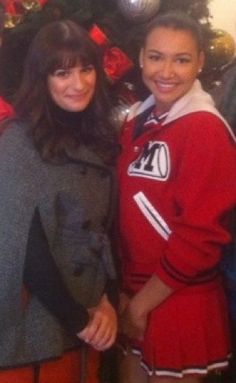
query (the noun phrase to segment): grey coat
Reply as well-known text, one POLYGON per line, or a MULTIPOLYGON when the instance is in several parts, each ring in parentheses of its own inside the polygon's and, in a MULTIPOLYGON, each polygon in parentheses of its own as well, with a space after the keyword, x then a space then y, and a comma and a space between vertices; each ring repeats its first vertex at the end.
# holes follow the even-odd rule
POLYGON ((97 156, 86 148, 81 146, 71 162, 63 165, 54 165, 43 162, 26 133, 26 128, 21 126, 13 126, 6 131, 0 139, 0 298, 0 367, 8 367, 21 365, 43 360, 61 355, 67 349, 73 347, 72 339, 68 338, 59 324, 33 295, 24 309, 21 298, 24 264, 29 230, 34 212, 38 209, 43 227, 47 237, 51 252, 61 272, 66 284, 76 301, 88 307, 96 304, 101 296, 108 278, 115 278, 115 274, 109 242, 106 233, 110 221, 114 194, 112 189, 113 185, 113 176, 109 168, 105 167, 97 156))

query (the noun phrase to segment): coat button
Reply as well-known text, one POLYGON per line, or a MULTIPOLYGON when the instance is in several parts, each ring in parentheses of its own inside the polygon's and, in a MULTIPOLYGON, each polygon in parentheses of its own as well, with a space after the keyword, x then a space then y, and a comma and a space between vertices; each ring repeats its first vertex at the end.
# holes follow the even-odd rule
POLYGON ((104 216, 102 217, 101 218, 101 224, 103 229, 106 229, 108 221, 108 217, 104 216))
POLYGON ((80 172, 82 175, 86 175, 87 173, 87 168, 84 164, 84 166, 82 166, 80 172))
POLYGON ((106 178, 110 175, 109 174, 108 172, 104 170, 105 171, 101 171, 100 173, 100 177, 102 178, 106 178))
POLYGON ((77 265, 74 270, 73 274, 76 278, 77 277, 81 276, 84 271, 84 265, 77 265))
POLYGON ((91 228, 91 220, 87 219, 89 220, 85 220, 82 224, 81 227, 83 228, 81 229, 88 230, 91 228))

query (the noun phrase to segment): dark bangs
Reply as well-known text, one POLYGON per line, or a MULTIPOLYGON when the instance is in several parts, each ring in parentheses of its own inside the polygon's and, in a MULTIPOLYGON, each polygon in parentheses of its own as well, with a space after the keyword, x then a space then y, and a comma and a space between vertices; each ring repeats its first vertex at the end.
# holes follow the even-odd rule
POLYGON ((97 71, 99 65, 98 61, 94 56, 93 54, 89 54, 89 52, 78 49, 78 45, 77 48, 73 48, 69 49, 68 47, 60 50, 55 51, 55 55, 51 54, 51 56, 48 62, 47 68, 45 68, 48 74, 52 74, 55 70, 60 69, 69 69, 74 67, 78 65, 86 66, 91 65, 93 65, 97 71))
POLYGON ((98 72, 101 67, 101 52, 98 46, 90 37, 87 31, 72 22, 67 20, 68 21, 62 21, 51 23, 40 31, 39 32, 35 40, 30 57, 30 67, 35 69, 38 68, 38 74, 42 79, 46 79, 47 75, 53 73, 56 69, 61 68, 67 69, 75 66, 79 64, 82 65, 93 65, 98 72))
POLYGON ((93 65, 97 71, 100 69, 100 59, 101 59, 99 47, 93 42, 87 34, 87 32, 80 36, 77 31, 76 34, 73 29, 67 31, 68 26, 62 26, 61 35, 51 35, 44 48, 46 48, 47 52, 44 52, 44 63, 42 59, 41 62, 43 65, 42 69, 44 73, 44 75, 51 74, 57 69, 61 68, 66 69, 74 67, 79 64, 85 66, 89 65, 93 65))

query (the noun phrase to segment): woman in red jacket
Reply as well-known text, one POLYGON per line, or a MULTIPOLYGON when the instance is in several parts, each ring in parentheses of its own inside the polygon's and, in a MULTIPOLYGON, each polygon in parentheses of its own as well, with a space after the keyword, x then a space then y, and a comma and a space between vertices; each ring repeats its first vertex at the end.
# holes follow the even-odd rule
POLYGON ((119 162, 120 202, 120 239, 123 286, 121 297, 123 333, 126 339, 127 353, 122 382, 170 383, 178 381, 182 383, 198 383, 211 371, 227 368, 230 349, 227 309, 219 268, 223 246, 229 242, 230 236, 226 225, 228 213, 236 203, 236 161, 235 138, 229 127, 216 110, 211 98, 202 88, 200 82, 196 79, 204 64, 201 32, 197 23, 182 12, 157 16, 148 27, 140 54, 140 64, 143 80, 152 95, 146 100, 133 106, 124 128, 121 140, 122 151, 119 162))

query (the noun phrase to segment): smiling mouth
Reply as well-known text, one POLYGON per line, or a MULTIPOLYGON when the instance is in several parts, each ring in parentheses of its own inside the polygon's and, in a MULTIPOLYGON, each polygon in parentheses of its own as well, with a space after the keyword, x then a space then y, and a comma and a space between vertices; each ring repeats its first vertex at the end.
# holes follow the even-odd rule
POLYGON ((171 89, 177 86, 179 84, 175 83, 171 82, 171 83, 157 81, 156 83, 155 81, 156 86, 157 86, 161 88, 167 89, 171 89))
POLYGON ((167 82, 169 83, 165 82, 155 81, 155 85, 156 89, 160 91, 161 92, 165 92, 167 93, 173 91, 177 89, 179 85, 179 83, 175 82, 176 83, 172 82, 167 82))
POLYGON ((87 93, 78 93, 80 94, 67 95, 68 98, 72 98, 73 99, 86 97, 87 93))

